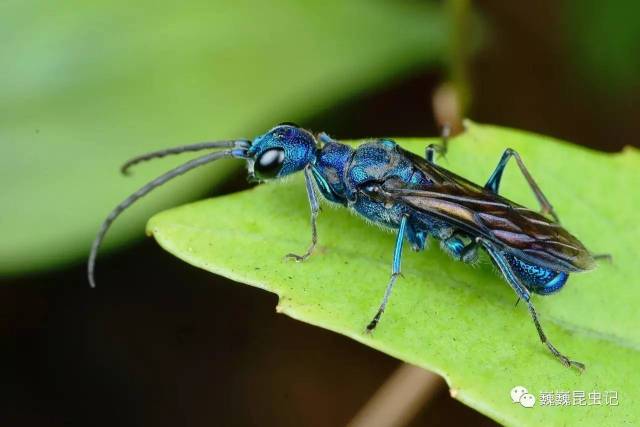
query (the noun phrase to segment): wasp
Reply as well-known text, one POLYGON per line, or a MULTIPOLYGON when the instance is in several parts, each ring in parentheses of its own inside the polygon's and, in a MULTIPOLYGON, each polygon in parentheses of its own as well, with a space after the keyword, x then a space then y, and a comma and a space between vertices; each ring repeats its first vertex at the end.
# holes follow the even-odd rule
POLYGON ((591 254, 580 241, 561 226, 553 208, 529 172, 519 154, 507 148, 484 186, 478 185, 436 164, 435 153, 446 151, 447 139, 445 134, 441 144, 426 146, 424 158, 409 152, 390 139, 377 139, 366 142, 356 148, 341 143, 323 132, 315 134, 292 123, 282 123, 252 140, 242 139, 200 143, 162 150, 135 157, 123 165, 122 172, 127 173, 131 167, 141 162, 174 154, 204 150, 216 150, 178 166, 145 185, 118 205, 105 219, 92 246, 88 262, 88 280, 95 287, 94 270, 98 250, 111 224, 122 212, 139 199, 166 182, 195 168, 223 158, 234 158, 246 161, 250 179, 262 182, 279 179, 303 171, 311 214, 311 243, 304 254, 287 254, 288 258, 301 262, 312 255, 318 240, 316 223, 320 208, 320 197, 349 209, 366 219, 396 232, 391 274, 378 309, 366 328, 369 333, 376 328, 385 310, 395 283, 401 272, 403 244, 406 240, 416 252, 424 250, 429 238, 439 241, 442 249, 456 260, 471 264, 478 259, 479 250, 486 252, 504 279, 527 307, 541 341, 563 365, 584 371, 585 365, 564 355, 550 342, 541 325, 531 297, 532 293, 546 295, 559 291, 566 283, 570 273, 592 270, 597 256, 591 254), (503 172, 511 157, 515 160, 542 209, 537 212, 509 200, 498 194, 503 172))

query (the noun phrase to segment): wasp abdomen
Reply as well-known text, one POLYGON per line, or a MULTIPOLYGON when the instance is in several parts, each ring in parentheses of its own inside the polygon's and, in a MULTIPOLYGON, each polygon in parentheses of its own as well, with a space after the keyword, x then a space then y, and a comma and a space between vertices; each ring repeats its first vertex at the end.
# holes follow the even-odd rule
POLYGON ((545 295, 556 292, 564 286, 568 278, 568 273, 556 271, 545 267, 525 261, 513 255, 507 255, 506 257, 509 263, 518 277, 529 290, 538 294, 545 295))

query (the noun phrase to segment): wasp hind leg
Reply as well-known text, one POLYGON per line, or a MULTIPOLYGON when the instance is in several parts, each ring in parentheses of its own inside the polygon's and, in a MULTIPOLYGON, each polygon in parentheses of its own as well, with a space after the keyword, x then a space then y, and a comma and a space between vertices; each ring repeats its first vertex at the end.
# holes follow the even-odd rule
POLYGON ((396 239, 391 276, 385 291, 382 302, 379 307, 379 308, 374 317, 369 323, 366 328, 366 332, 370 332, 375 329, 385 309, 397 277, 401 275, 401 264, 402 250, 405 234, 407 227, 408 217, 403 216, 401 221, 396 239))
POLYGON ((556 348, 548 339, 539 321, 537 313, 534 306, 530 300, 530 293, 517 276, 506 258, 493 243, 486 239, 478 238, 475 240, 487 251, 507 282, 517 294, 518 298, 523 300, 527 305, 541 342, 546 345, 549 351, 566 367, 573 367, 582 372, 585 368, 585 364, 570 359, 559 351, 556 348))
POLYGON ((304 170, 305 181, 309 203, 310 204, 311 212, 312 241, 306 252, 302 255, 290 253, 286 255, 286 259, 291 259, 297 262, 303 262, 312 254, 316 246, 318 237, 317 236, 317 230, 316 221, 320 208, 318 198, 313 183, 310 169, 307 166, 304 170))
POLYGON ((455 259, 467 263, 473 263, 478 259, 477 244, 475 240, 471 240, 469 243, 465 243, 465 239, 455 234, 447 239, 442 240, 441 246, 444 251, 451 255, 455 259))
POLYGON ((484 188, 496 194, 498 194, 501 181, 504 170, 508 161, 512 157, 514 157, 521 172, 534 194, 540 205, 542 214, 548 214, 552 216, 555 222, 559 223, 560 221, 551 204, 546 197, 529 172, 517 151, 510 148, 507 148, 504 152, 497 166, 485 185, 484 188))
POLYGON ((606 253, 602 253, 600 254, 593 254, 592 257, 596 260, 605 261, 609 263, 611 263, 613 262, 613 258, 611 254, 606 253))

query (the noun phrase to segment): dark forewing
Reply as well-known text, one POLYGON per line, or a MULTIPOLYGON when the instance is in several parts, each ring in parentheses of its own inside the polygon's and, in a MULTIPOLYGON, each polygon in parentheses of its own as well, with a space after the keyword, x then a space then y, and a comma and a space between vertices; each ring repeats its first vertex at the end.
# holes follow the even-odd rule
POLYGON ((593 258, 580 241, 561 226, 540 214, 493 193, 447 170, 432 164, 413 154, 403 150, 404 154, 411 159, 415 166, 433 182, 432 186, 425 188, 411 188, 399 181, 392 181, 385 183, 384 188, 390 198, 424 212, 448 220, 470 234, 482 236, 531 261, 562 271, 579 271, 591 269, 594 264, 593 258))

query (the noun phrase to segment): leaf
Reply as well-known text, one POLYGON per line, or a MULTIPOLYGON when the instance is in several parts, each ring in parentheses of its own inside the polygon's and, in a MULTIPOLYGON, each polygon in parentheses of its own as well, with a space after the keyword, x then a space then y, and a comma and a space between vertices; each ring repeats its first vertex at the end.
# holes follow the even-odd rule
MULTIPOLYGON (((611 253, 614 263, 601 263, 594 272, 573 275, 564 289, 554 296, 533 297, 550 340, 563 352, 588 365, 583 375, 561 365, 540 342, 523 303, 514 309, 515 295, 486 260, 476 268, 452 260, 434 245, 419 254, 406 250, 402 267, 404 278, 399 280, 379 326, 370 336, 363 329, 376 311, 388 279, 395 236, 371 226, 343 209, 324 209, 319 216, 319 250, 307 261, 300 264, 284 260, 284 253, 304 251, 310 239, 309 214, 303 182, 299 176, 282 184, 266 184, 245 192, 190 204, 157 214, 148 223, 147 229, 167 251, 195 266, 279 295, 278 312, 347 336, 410 363, 430 369, 445 377, 454 397, 502 423, 517 425, 615 425, 640 423, 636 396, 640 395, 640 315, 636 304, 640 300, 637 213, 640 202, 640 152, 631 148, 614 155, 595 152, 545 137, 509 129, 472 124, 469 132, 453 140, 444 166, 482 183, 489 176, 506 146, 517 149, 567 227, 595 253, 611 253), (620 407, 602 405, 546 407, 525 408, 510 401, 510 390, 517 385, 525 386, 538 400, 541 392, 598 392, 617 391, 620 407)), ((534 199, 514 164, 508 166, 503 182, 504 195, 533 206, 534 199)), ((402 145, 419 154, 433 139, 400 140, 402 145)))
MULTIPOLYGON (((33 0, 5 2, 0 10, 0 56, 6 59, 0 72, 0 166, 4 180, 0 200, 3 210, 0 226, 0 274, 15 274, 59 265, 85 257, 100 222, 114 205, 147 180, 181 161, 177 159, 146 166, 145 172, 124 181, 116 172, 123 161, 142 152, 214 138, 244 137, 279 122, 304 118, 394 76, 444 57, 447 36, 442 10, 433 5, 398 2, 277 0, 269 2, 241 1, 144 1, 49 2, 33 0)), ((148 200, 117 223, 106 244, 111 247, 132 239, 150 213, 203 193, 227 176, 234 162, 222 163, 190 175, 149 196, 148 200)))

